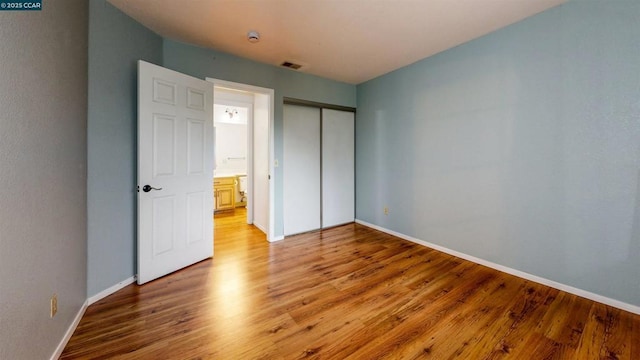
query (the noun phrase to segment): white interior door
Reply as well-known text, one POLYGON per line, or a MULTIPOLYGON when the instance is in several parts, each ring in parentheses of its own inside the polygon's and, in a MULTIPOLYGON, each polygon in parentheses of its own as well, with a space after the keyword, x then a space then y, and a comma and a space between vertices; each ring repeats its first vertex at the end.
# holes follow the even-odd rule
POLYGON ((320 197, 320 113, 319 109, 315 108, 284 104, 283 115, 283 196, 283 228, 285 236, 313 230, 320 228, 320 197))
POLYGON ((322 227, 324 228, 353 222, 355 218, 355 174, 354 133, 355 121, 353 112, 326 109, 322 109, 322 227))
POLYGON ((207 258, 213 256, 213 196, 212 192, 213 160, 213 85, 214 84, 139 60, 138 139, 138 283, 142 284, 207 258))

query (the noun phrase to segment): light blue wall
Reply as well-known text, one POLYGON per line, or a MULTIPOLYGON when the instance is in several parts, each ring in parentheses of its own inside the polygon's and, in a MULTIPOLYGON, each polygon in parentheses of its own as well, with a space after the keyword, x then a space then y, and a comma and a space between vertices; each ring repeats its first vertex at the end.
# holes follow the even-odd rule
POLYGON ((105 1, 101 0, 90 0, 89 13, 89 46, 88 155, 88 264, 87 295, 92 296, 136 274, 136 231, 137 121, 137 60, 142 59, 160 65, 162 60, 162 39, 105 1))
POLYGON ((42 11, 0 11, 0 139, 0 281, 0 359, 50 359, 86 300, 86 193, 87 65, 88 6, 86 0, 43 0, 42 11), (58 295, 58 313, 50 319, 49 306, 53 293, 58 295))
POLYGON ((573 1, 471 42, 358 86, 357 141, 357 218, 414 237, 490 261, 634 305, 640 305, 640 40, 640 1, 573 1), (382 215, 384 205, 389 206, 389 216, 382 215))
MULTIPOLYGON (((355 86, 297 72, 260 63, 219 52, 168 40, 164 40, 164 57, 163 66, 184 73, 203 79, 209 77, 274 89, 275 93, 274 125, 275 131, 275 159, 282 159, 282 111, 283 97, 289 97, 331 104, 354 107, 356 103, 356 90, 355 86)), ((282 235, 283 231, 282 198, 282 167, 275 169, 275 236, 282 235)))

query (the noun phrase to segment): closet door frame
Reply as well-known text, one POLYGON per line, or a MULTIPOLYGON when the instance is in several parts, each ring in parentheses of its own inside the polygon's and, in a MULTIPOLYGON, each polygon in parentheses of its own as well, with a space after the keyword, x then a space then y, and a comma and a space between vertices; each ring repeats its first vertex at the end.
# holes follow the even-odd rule
MULTIPOLYGON (((354 136, 353 143, 354 149, 353 156, 354 154, 353 165, 354 165, 353 172, 354 187, 353 196, 353 216, 355 220, 355 165, 356 167, 355 158, 355 124, 356 108, 344 106, 322 103, 299 99, 284 97, 283 100, 283 104, 286 105, 305 106, 319 109, 320 133, 320 180, 320 229, 325 228, 329 228, 333 226, 337 226, 342 224, 337 224, 325 227, 323 225, 323 210, 322 206, 323 200, 323 184, 322 180, 323 174, 323 160, 322 156, 323 150, 322 151, 323 137, 323 110, 335 110, 353 113, 354 129, 354 136)), ((315 229, 310 229, 306 231, 317 230, 315 229)))

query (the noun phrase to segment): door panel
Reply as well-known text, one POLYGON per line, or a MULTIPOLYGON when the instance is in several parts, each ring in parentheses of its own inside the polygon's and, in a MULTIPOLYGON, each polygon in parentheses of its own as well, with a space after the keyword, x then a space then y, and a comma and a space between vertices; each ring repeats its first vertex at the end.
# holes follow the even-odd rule
POLYGON ((153 101, 158 103, 162 103, 172 105, 176 105, 177 99, 176 100, 177 89, 177 85, 170 81, 165 81, 161 79, 153 78, 153 101))
POLYGON ((190 245, 198 242, 209 241, 206 237, 205 225, 206 223, 206 193, 201 191, 187 194, 187 214, 186 218, 188 223, 187 230, 187 240, 190 245))
POLYGON ((283 146, 283 179, 284 235, 290 235, 320 228, 320 146, 320 109, 293 105, 284 105, 283 146))
POLYGON ((213 195, 212 191, 213 161, 213 84, 148 63, 139 61, 138 172, 139 189, 138 198, 138 283, 141 284, 212 256, 213 252, 213 195), (148 192, 143 191, 144 184, 157 188, 148 192))
POLYGON ((205 127, 205 122, 189 118, 187 126, 188 133, 187 134, 187 147, 188 151, 187 156, 188 162, 187 171, 189 175, 203 175, 205 168, 205 160, 206 156, 205 137, 206 132, 205 127))
POLYGON ((175 174, 175 126, 176 128, 175 117, 166 115, 154 114, 153 117, 153 147, 152 151, 153 157, 153 171, 154 177, 165 176, 171 176, 175 174))
POLYGON ((189 87, 187 87, 187 107, 199 111, 205 111, 205 95, 206 97, 205 91, 200 90, 189 87))
POLYGON ((322 228, 353 222, 355 217, 355 175, 354 144, 355 128, 354 113, 329 109, 322 109, 322 228))
POLYGON ((155 257, 172 250, 174 245, 175 239, 174 223, 171 221, 160 221, 163 219, 173 219, 175 212, 175 197, 171 196, 166 197, 157 197, 153 199, 153 215, 152 219, 153 243, 153 255, 155 257))

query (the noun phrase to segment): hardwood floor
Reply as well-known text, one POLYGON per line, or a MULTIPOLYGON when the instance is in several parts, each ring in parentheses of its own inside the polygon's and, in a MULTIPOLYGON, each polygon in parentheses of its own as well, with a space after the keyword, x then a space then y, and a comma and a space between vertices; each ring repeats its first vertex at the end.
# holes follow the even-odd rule
POLYGON ((62 356, 66 359, 417 359, 640 359, 640 316, 600 304, 435 251, 356 224, 304 234, 269 244, 259 230, 246 224, 241 213, 216 215, 214 259, 205 261, 140 287, 131 285, 89 307, 62 356))

